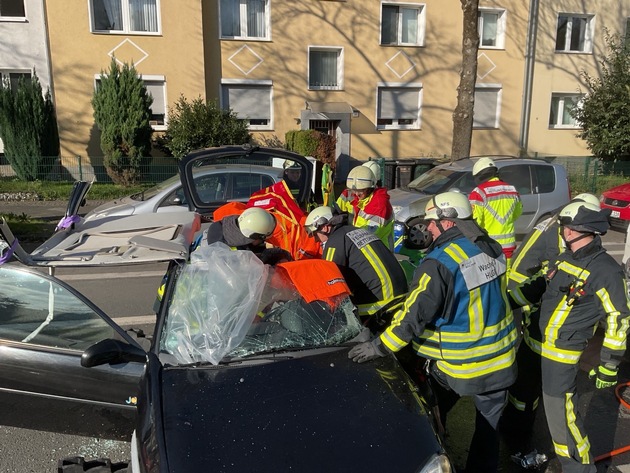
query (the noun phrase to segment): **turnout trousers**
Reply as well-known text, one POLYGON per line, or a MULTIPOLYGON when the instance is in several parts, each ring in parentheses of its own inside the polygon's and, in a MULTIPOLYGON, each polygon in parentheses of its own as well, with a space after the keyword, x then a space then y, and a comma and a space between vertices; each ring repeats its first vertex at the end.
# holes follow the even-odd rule
POLYGON ((590 443, 585 431, 582 419, 578 411, 577 374, 579 368, 578 364, 570 364, 557 362, 541 356, 543 401, 548 425, 553 441, 554 448, 562 466, 563 473, 596 473, 596 468, 590 452, 590 443))

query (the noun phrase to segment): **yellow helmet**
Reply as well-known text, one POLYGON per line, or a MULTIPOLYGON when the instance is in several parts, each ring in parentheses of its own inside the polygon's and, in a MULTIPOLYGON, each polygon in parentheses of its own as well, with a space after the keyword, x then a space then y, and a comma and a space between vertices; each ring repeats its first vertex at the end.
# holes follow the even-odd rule
POLYGON ((560 212, 558 218, 558 224, 565 226, 578 232, 588 233, 592 233, 601 235, 606 233, 610 226, 608 218, 610 214, 610 209, 600 209, 599 203, 595 205, 591 203, 582 201, 568 203, 560 212))
POLYGON ((347 178, 346 185, 347 189, 356 190, 370 189, 376 187, 376 178, 370 168, 365 166, 357 166, 350 171, 347 178))
POLYGON ((276 223, 274 216, 264 209, 257 207, 252 207, 245 210, 238 218, 238 225, 241 232, 245 237, 255 240, 258 239, 264 240, 273 233, 276 223))
POLYGON ((600 202, 598 198, 594 195, 589 193, 582 193, 577 195, 571 199, 571 202, 584 202, 589 203, 595 206, 600 207, 600 202))
POLYGON ((326 206, 322 206, 316 208, 309 213, 305 220, 304 227, 308 234, 311 235, 325 225, 328 224, 333 217, 333 212, 331 207, 326 206))
POLYGON ((460 219, 466 219, 472 217, 472 208, 467 196, 458 192, 450 191, 435 195, 426 205, 425 212, 425 220, 434 220, 451 219, 455 218, 460 219))
POLYGON ((497 167, 494 161, 487 157, 483 157, 478 159, 473 166, 472 175, 476 176, 486 169, 494 168, 496 172, 497 167))

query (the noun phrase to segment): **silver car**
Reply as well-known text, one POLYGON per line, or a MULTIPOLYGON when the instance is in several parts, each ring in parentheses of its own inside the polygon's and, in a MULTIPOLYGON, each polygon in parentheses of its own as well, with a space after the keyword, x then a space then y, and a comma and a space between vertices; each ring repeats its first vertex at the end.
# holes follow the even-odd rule
MULTIPOLYGON (((283 168, 260 165, 236 164, 217 164, 203 167, 194 172, 195 186, 205 202, 217 202, 217 207, 229 201, 236 201, 247 202, 252 193, 282 180, 283 176, 283 168)), ((187 212, 189 208, 182 186, 180 175, 176 175, 155 186, 142 192, 108 202, 98 207, 86 214, 85 219, 89 221, 98 218, 127 216, 145 213, 176 212, 187 212)))
MULTIPOLYGON (((507 156, 491 157, 497 165, 501 179, 515 186, 519 193, 523 204, 523 213, 516 223, 516 235, 526 235, 537 223, 553 214, 557 209, 570 201, 570 193, 569 182, 566 170, 562 165, 551 163, 541 159, 519 158, 507 156)), ((417 247, 422 240, 422 232, 427 229, 423 218, 426 204, 433 195, 455 189, 467 195, 477 186, 471 173, 476 158, 468 158, 437 166, 410 182, 407 186, 390 190, 389 193, 397 224, 405 224, 408 230, 407 246, 417 247)))

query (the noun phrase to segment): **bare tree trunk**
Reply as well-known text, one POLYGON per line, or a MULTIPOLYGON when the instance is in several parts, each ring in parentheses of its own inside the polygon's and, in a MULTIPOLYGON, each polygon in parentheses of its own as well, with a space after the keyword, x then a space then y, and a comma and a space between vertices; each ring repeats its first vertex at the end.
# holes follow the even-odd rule
POLYGON ((479 44, 478 25, 478 12, 479 0, 460 0, 462 6, 463 18, 462 61, 462 67, 460 73, 460 83, 458 89, 457 104, 453 114, 453 136, 451 156, 453 160, 462 158, 470 155, 472 136, 474 97, 477 69, 477 57, 479 44))

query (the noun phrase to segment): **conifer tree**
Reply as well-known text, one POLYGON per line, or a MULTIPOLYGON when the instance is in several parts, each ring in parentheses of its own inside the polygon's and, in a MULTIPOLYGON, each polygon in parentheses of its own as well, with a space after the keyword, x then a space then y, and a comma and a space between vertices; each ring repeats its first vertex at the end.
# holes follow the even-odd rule
POLYGON ((113 57, 108 72, 101 72, 100 80, 92 99, 95 122, 101 134, 100 140, 106 172, 115 183, 130 185, 140 180, 143 165, 147 162, 150 155, 152 130, 150 124, 152 98, 134 67, 124 63, 121 68, 113 57))

